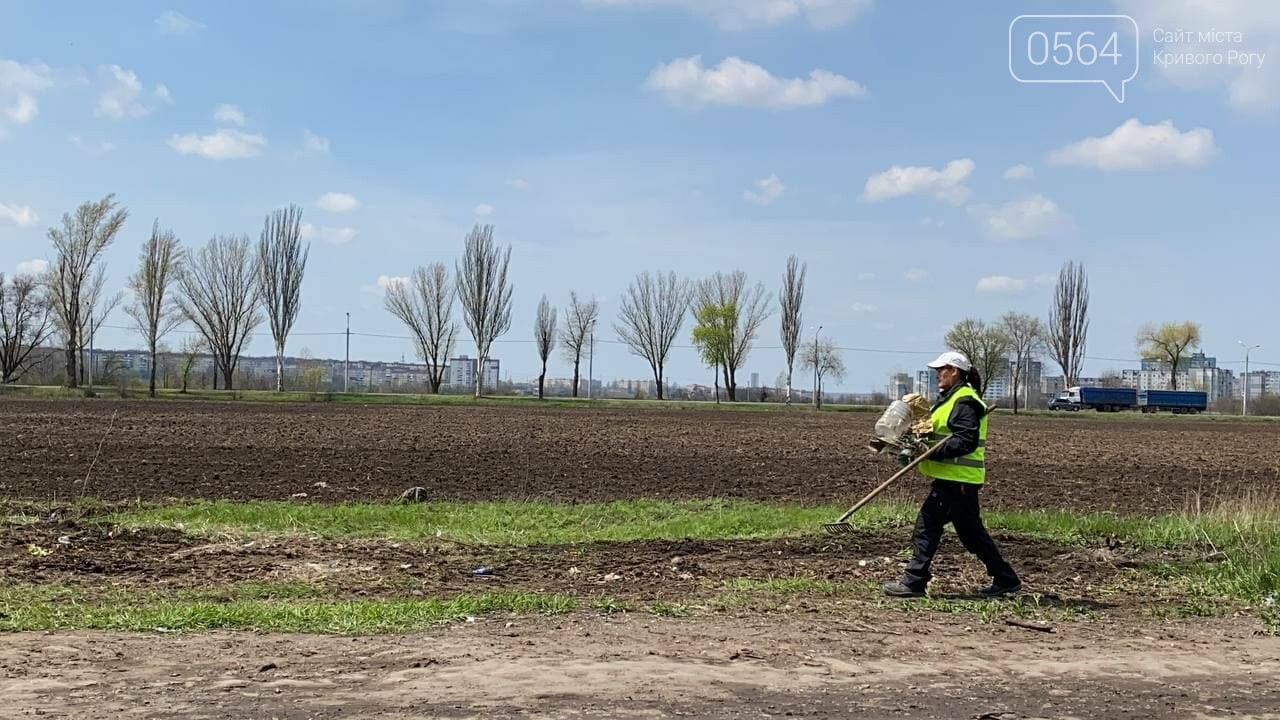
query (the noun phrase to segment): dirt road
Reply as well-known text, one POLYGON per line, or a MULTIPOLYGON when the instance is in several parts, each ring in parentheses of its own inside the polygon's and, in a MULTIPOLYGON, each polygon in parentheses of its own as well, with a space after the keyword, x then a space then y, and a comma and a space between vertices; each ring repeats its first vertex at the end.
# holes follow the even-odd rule
POLYGON ((423 634, 366 638, 219 633, 187 636, 69 633, 8 635, 0 645, 0 716, 99 718, 496 718, 809 717, 1014 718, 1053 717, 1117 718, 1280 717, 1280 641, 1251 635, 1251 626, 1220 620, 1118 627, 1071 622, 1050 635, 1009 626, 884 617, 810 620, 793 616, 729 618, 661 619, 643 614, 605 617, 577 614, 562 618, 488 619, 447 625, 423 634))

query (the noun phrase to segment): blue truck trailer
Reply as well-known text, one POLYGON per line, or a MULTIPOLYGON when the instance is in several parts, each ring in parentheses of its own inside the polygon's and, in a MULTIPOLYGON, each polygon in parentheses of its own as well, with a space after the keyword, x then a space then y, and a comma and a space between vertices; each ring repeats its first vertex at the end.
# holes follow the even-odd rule
POLYGON ((1113 412, 1132 408, 1138 405, 1137 395, 1138 391, 1132 388, 1080 387, 1070 387, 1049 403, 1049 410, 1077 410, 1091 408, 1103 412, 1113 412))
POLYGON ((1143 413, 1150 413, 1165 410, 1180 414, 1197 414, 1206 410, 1208 406, 1207 393, 1200 391, 1143 390, 1138 392, 1137 405, 1143 413))

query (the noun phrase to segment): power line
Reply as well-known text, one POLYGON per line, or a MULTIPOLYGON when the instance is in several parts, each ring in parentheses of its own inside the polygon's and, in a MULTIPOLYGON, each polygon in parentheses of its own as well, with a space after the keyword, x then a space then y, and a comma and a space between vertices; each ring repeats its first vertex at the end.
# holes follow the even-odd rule
MULTIPOLYGON (((876 348, 853 346, 837 346, 836 349, 845 352, 891 355, 933 356, 937 354, 937 350, 915 350, 895 348, 876 348)), ((412 336, 381 332, 358 332, 352 331, 351 336, 407 341, 411 342, 417 340, 412 336)), ((1085 360, 1134 364, 1142 362, 1141 357, 1114 357, 1085 355, 1085 360)), ((345 335, 345 332, 296 331, 290 333, 290 337, 337 337, 345 335)), ((492 341, 496 344, 535 344, 537 339, 507 338, 499 338, 492 341)), ((133 326, 102 324, 97 328, 130 331, 138 330, 133 326)), ((627 345, 623 340, 597 338, 596 343, 611 345, 627 345)), ((1250 364, 1271 367, 1280 367, 1280 362, 1270 362, 1250 359, 1250 364)), ((752 348, 758 350, 783 350, 781 345, 757 345, 752 348)), ((197 335, 202 334, 197 330, 174 328, 172 332, 189 335, 197 335)), ((1238 360, 1218 360, 1218 364, 1243 365, 1244 359, 1238 360)), ((693 344, 672 344, 672 349, 697 349, 693 344)))

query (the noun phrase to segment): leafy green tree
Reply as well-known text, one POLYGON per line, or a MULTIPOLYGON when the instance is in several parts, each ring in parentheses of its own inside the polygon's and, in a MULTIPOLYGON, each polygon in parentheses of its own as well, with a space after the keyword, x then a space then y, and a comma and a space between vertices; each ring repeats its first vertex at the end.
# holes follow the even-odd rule
POLYGON ((719 402, 719 374, 726 365, 733 341, 733 329, 739 320, 736 306, 731 303, 722 304, 704 301, 695 308, 695 325, 692 331, 692 339, 702 361, 712 369, 717 403, 719 402))

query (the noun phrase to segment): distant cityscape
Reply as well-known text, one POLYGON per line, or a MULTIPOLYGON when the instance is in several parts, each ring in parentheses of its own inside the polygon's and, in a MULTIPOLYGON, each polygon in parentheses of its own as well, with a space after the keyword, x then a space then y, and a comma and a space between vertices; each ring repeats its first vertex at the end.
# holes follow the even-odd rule
MULTIPOLYGON (((1169 390, 1176 380, 1177 389, 1203 391, 1210 402, 1242 398, 1247 389, 1249 400, 1280 394, 1280 371, 1264 370, 1251 370, 1248 375, 1217 367, 1217 359, 1197 351, 1185 357, 1173 373, 1168 363, 1147 359, 1142 360, 1138 369, 1127 369, 1097 377, 1082 377, 1076 382, 1077 386, 1126 387, 1142 390, 1169 390)), ((1067 389, 1063 375, 1044 375, 1042 361, 1030 361, 1025 369, 1019 391, 1027 393, 1019 399, 1020 403, 1038 405, 1067 389)), ((927 369, 916 372, 914 378, 909 373, 894 373, 890 375, 887 394, 891 397, 898 397, 911 392, 918 392, 932 399, 938 395, 936 372, 927 369)), ((1010 360, 989 382, 984 397, 988 402, 1002 404, 1012 399, 1013 385, 1013 364, 1010 360)))
MULTIPOLYGON (((384 392, 422 393, 430 391, 428 367, 425 363, 351 360, 344 380, 344 360, 286 356, 284 366, 286 389, 314 392, 384 392)), ((1217 358, 1196 351, 1185 358, 1175 373, 1178 388, 1206 392, 1209 403, 1241 399, 1247 387, 1250 400, 1280 395, 1280 370, 1252 370, 1247 375, 1217 366, 1217 358)), ((881 404, 915 391, 934 399, 938 394, 936 373, 928 368, 913 373, 892 372, 884 392, 823 392, 824 403, 881 404)), ((145 383, 150 371, 150 355, 140 350, 94 350, 92 366, 95 383, 102 385, 145 383)), ((1077 385, 1163 390, 1172 387, 1169 364, 1143 359, 1139 368, 1080 378, 1077 385)), ((588 379, 586 365, 578 382, 578 396, 606 398, 656 398, 656 383, 652 378, 588 379)), ((1040 406, 1066 389, 1063 375, 1044 375, 1044 361, 1030 361, 1019 386, 1019 405, 1040 406)), ((275 387, 276 362, 273 356, 243 356, 237 366, 235 386, 240 389, 267 389, 275 387)), ((515 380, 503 376, 501 358, 489 358, 484 365, 484 391, 495 394, 537 395, 537 378, 515 380)), ((478 360, 465 354, 449 359, 444 370, 441 392, 453 394, 473 393, 478 360)), ((786 399, 781 376, 772 384, 762 383, 759 372, 741 373, 736 399, 759 402, 780 402, 786 399)), ((1013 400, 1012 361, 989 380, 984 397, 991 404, 1008 405, 1013 400)), ((157 384, 161 387, 180 387, 184 357, 177 353, 161 353, 157 369, 157 384)), ((704 383, 669 383, 665 394, 674 399, 714 401, 718 388, 704 383)), ((33 369, 31 381, 56 384, 61 381, 61 350, 49 348, 44 359, 33 369)), ((191 388, 212 388, 214 361, 208 354, 193 357, 187 379, 191 388)), ((564 376, 546 377, 545 395, 564 397, 573 395, 574 379, 564 376)), ((795 373, 792 402, 812 402, 811 379, 803 372, 795 373)), ((725 387, 719 387, 720 399, 728 399, 725 387)))

